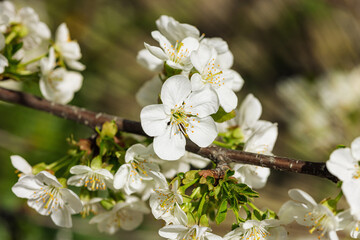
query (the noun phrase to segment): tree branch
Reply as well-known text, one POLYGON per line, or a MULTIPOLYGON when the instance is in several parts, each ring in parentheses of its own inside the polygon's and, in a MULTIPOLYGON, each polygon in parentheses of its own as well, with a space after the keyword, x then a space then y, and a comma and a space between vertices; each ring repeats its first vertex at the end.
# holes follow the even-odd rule
MULTIPOLYGON (((314 162, 310 162, 287 158, 283 157, 271 156, 221 148, 221 147, 212 146, 204 148, 200 148, 190 141, 187 141, 186 150, 210 159, 214 161, 217 164, 222 165, 230 163, 237 163, 248 164, 271 168, 277 170, 291 172, 307 174, 329 179, 335 183, 339 180, 327 170, 325 163, 314 162)), ((118 126, 118 130, 143 136, 147 136, 141 126, 140 122, 132 121, 115 116, 102 113, 93 112, 80 107, 57 104, 29 94, 0 88, 0 100, 25 106, 31 108, 47 112, 62 118, 71 120, 90 127, 94 129, 97 125, 99 128, 104 122, 114 120, 118 126)))

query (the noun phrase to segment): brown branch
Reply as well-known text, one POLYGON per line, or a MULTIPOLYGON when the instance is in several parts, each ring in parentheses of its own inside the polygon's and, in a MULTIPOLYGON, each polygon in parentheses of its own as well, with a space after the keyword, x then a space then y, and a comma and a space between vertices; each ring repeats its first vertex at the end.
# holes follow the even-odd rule
MULTIPOLYGON (((282 171, 300 173, 312 175, 329 179, 335 183, 339 180, 329 172, 326 168, 325 163, 311 162, 304 161, 282 157, 264 155, 228 149, 212 146, 204 148, 200 148, 193 143, 188 141, 186 146, 186 150, 210 159, 220 166, 223 166, 229 163, 240 163, 260 166, 282 171)), ((74 106, 64 105, 54 103, 29 94, 0 88, 0 100, 25 106, 31 108, 47 112, 62 118, 72 120, 90 127, 94 129, 97 126, 101 126, 104 122, 114 120, 118 126, 119 130, 140 135, 147 136, 142 129, 140 122, 133 121, 102 113, 93 112, 85 109, 74 106)))

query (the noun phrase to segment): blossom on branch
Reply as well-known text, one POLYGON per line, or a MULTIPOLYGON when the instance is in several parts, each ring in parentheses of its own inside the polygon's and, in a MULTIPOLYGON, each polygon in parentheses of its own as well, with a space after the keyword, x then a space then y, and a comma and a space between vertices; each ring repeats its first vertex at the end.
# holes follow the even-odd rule
POLYGON ((56 58, 54 48, 50 48, 49 52, 49 56, 41 59, 40 63, 41 73, 40 83, 40 88, 41 92, 46 99, 52 101, 63 104, 65 104, 71 101, 75 92, 81 89, 83 79, 82 75, 77 72, 67 71, 65 68, 59 67, 56 68, 56 58))
POLYGON ((79 213, 82 209, 82 204, 78 196, 72 191, 64 187, 55 176, 46 171, 42 171, 35 176, 25 176, 19 179, 19 180, 12 188, 12 190, 17 197, 28 199, 28 205, 33 208, 42 215, 49 215, 55 224, 62 227, 72 227, 72 223, 71 214, 79 213))
POLYGON ((206 147, 210 145, 217 136, 217 130, 214 121, 210 115, 218 111, 218 100, 216 95, 213 90, 207 89, 201 91, 191 92, 191 83, 185 76, 175 75, 167 80, 163 85, 161 91, 161 96, 162 104, 149 105, 143 108, 140 115, 142 128, 148 135, 154 137, 153 145, 155 153, 161 158, 165 160, 176 160, 185 154, 186 136, 196 144, 201 147, 206 147))

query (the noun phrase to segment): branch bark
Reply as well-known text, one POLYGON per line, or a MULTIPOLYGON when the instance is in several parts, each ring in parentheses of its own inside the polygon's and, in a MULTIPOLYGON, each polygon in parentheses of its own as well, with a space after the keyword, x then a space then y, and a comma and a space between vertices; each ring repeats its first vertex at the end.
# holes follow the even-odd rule
MULTIPOLYGON (((213 160, 217 164, 222 165, 230 163, 237 163, 248 164, 271 168, 271 169, 290 172, 307 174, 329 179, 335 183, 339 180, 327 170, 325 163, 304 161, 282 157, 264 155, 241 151, 227 149, 215 146, 200 148, 190 141, 187 141, 186 150, 191 152, 213 160)), ((147 136, 141 126, 140 122, 125 119, 115 116, 102 113, 94 112, 74 106, 57 104, 32 95, 31 94, 0 88, 0 100, 25 106, 34 109, 47 112, 62 118, 71 120, 95 129, 96 126, 100 127, 104 122, 114 120, 118 126, 119 130, 130 133, 147 136)))

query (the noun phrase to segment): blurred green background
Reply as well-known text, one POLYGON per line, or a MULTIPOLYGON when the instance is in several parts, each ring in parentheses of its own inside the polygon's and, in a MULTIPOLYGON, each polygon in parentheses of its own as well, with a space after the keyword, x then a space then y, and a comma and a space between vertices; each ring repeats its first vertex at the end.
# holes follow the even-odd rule
MULTIPOLYGON (((144 47, 143 42, 155 44, 149 33, 156 28, 155 21, 162 14, 173 16, 176 20, 196 26, 207 37, 221 37, 227 41, 234 56, 234 69, 240 73, 246 82, 239 94, 239 102, 249 93, 253 93, 263 104, 263 119, 279 123, 279 137, 273 153, 278 155, 312 161, 325 161, 337 144, 349 145, 354 138, 360 135, 360 85, 360 73, 356 68, 360 62, 360 2, 356 0, 254 0, 250 1, 226 0, 219 1, 211 0, 185 1, 163 0, 154 1, 138 0, 129 1, 121 0, 49 0, 13 1, 19 6, 32 6, 54 33, 59 24, 67 22, 72 38, 79 41, 83 55, 82 61, 86 66, 83 88, 76 95, 71 104, 128 118, 138 121, 141 108, 135 101, 135 93, 142 84, 154 75, 136 63, 136 53, 144 47)), ((65 139, 73 134, 76 139, 89 137, 93 132, 84 126, 23 107, 0 103, 0 157, 2 164, 0 171, 0 239, 149 239, 160 239, 156 231, 162 226, 162 222, 156 221, 149 214, 139 229, 133 232, 120 231, 112 237, 98 233, 95 225, 90 225, 80 217, 75 217, 73 230, 58 230, 48 217, 42 217, 26 206, 25 200, 19 199, 11 192, 11 186, 18 180, 10 163, 10 155, 17 154, 22 156, 32 164, 55 161, 63 156, 68 147, 65 139)), ((335 185, 326 180, 310 176, 277 172, 273 171, 267 186, 259 191, 262 197, 257 202, 259 206, 269 207, 276 211, 287 198, 288 189, 297 187, 309 192, 318 200, 336 193, 335 185)), ((289 228, 291 240, 307 231, 294 225, 289 228)), ((215 232, 222 234, 230 231, 231 220, 225 227, 214 227, 215 232)))

